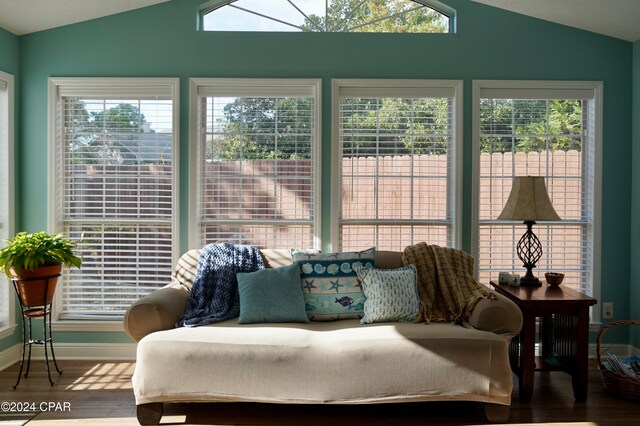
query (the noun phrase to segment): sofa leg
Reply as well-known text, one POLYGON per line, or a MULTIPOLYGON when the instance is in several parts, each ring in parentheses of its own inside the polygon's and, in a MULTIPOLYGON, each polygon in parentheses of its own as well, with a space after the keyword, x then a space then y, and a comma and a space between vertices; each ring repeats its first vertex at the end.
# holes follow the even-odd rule
POLYGON ((137 418, 140 425, 157 425, 159 424, 163 414, 163 403, 149 403, 137 405, 137 418))
POLYGON ((510 406, 498 404, 486 403, 485 406, 485 413, 488 421, 492 423, 503 423, 507 421, 509 417, 510 410, 510 406))

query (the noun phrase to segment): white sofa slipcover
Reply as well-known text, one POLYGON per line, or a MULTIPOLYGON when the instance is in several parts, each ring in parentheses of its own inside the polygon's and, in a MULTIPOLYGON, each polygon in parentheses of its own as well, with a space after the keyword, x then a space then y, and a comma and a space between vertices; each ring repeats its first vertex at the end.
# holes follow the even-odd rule
MULTIPOLYGON (((196 328, 173 328, 174 323, 181 317, 197 264, 198 251, 190 251, 183 256, 174 272, 175 282, 133 304, 125 316, 125 328, 138 342, 136 368, 132 379, 140 424, 156 424, 161 420, 163 404, 173 402, 234 402, 362 404, 367 403, 460 400, 486 403, 488 417, 493 421, 506 420, 511 399, 512 377, 508 355, 509 340, 520 331, 522 319, 519 308, 502 296, 496 301, 480 300, 466 325, 447 324, 379 323, 361 325, 357 319, 323 322, 238 325, 235 319, 196 328)), ((375 266, 389 268, 402 266, 401 252, 378 252, 375 266)), ((286 251, 264 250, 263 254, 272 266, 280 266, 291 262, 286 251)))

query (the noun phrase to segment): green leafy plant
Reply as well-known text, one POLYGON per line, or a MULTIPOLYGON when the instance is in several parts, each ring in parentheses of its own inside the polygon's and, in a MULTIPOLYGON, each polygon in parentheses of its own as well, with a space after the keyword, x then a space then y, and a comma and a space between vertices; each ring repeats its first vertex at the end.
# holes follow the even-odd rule
POLYGON ((25 232, 20 232, 12 239, 5 240, 8 245, 0 250, 0 266, 8 277, 11 277, 11 270, 13 268, 18 273, 25 269, 30 271, 43 266, 49 266, 59 264, 63 264, 68 267, 74 266, 79 268, 82 262, 80 258, 75 254, 76 242, 63 236, 63 234, 51 234, 43 231, 37 233, 29 234, 25 232))

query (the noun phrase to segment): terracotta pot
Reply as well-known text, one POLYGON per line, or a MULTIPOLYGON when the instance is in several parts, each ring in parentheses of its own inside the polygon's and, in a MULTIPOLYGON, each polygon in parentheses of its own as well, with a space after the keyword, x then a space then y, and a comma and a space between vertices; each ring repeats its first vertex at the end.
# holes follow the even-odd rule
POLYGON ((18 275, 12 267, 11 271, 19 296, 22 306, 41 306, 51 303, 54 295, 59 275, 63 266, 60 264, 57 265, 47 266, 34 269, 33 271, 23 270, 18 275), (45 277, 49 277, 48 282, 45 277))

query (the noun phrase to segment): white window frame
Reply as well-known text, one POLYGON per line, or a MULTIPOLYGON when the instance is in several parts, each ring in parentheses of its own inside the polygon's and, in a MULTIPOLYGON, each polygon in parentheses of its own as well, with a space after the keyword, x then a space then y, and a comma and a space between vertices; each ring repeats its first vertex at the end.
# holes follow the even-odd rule
MULTIPOLYGON (((58 141, 56 137, 58 116, 57 103, 62 90, 64 96, 85 96, 106 97, 113 96, 116 92, 120 94, 132 91, 134 97, 143 92, 153 96, 170 91, 173 105, 172 118, 173 147, 172 152, 172 178, 173 182, 172 219, 173 239, 172 252, 172 264, 176 263, 180 254, 179 202, 180 198, 179 191, 179 161, 180 131, 179 127, 180 107, 179 91, 180 85, 180 78, 112 77, 49 77, 48 95, 49 105, 48 135, 49 143, 48 147, 49 169, 48 196, 48 226, 49 232, 61 232, 58 219, 56 215, 59 210, 58 188, 57 184, 58 168, 58 141)), ((55 295, 53 304, 52 319, 52 329, 58 331, 122 331, 122 320, 94 320, 90 319, 74 320, 60 320, 59 316, 61 308, 59 297, 55 295)), ((167 285, 171 277, 167 276, 167 285)))
MULTIPOLYGON (((599 299, 601 291, 601 244, 602 194, 602 139, 603 105, 603 83, 599 81, 562 81, 498 80, 473 80, 473 156, 472 225, 472 254, 479 259, 479 197, 480 151, 480 101, 483 89, 491 90, 494 94, 501 90, 507 97, 517 92, 520 98, 528 92, 533 96, 539 96, 543 93, 547 98, 570 96, 580 90, 590 94, 595 109, 593 113, 593 182, 593 262, 591 274, 593 278, 592 289, 592 297, 599 299)), ((591 324, 599 324, 601 320, 600 309, 591 309, 591 324)), ((476 277, 479 267, 476 261, 476 277)))
POLYGON ((201 148, 200 141, 201 137, 198 102, 204 91, 207 96, 259 96, 280 97, 305 95, 314 98, 313 137, 312 156, 314 163, 314 201, 315 207, 313 223, 313 249, 320 249, 321 241, 321 230, 322 210, 321 199, 322 171, 321 152, 322 136, 321 132, 322 90, 321 79, 289 79, 267 78, 190 78, 189 124, 190 142, 190 166, 189 227, 189 248, 198 248, 202 246, 200 231, 201 218, 200 203, 200 196, 201 192, 200 181, 201 148))
POLYGON ((453 89, 453 133, 451 150, 453 171, 448 183, 448 190, 450 198, 448 202, 451 218, 453 248, 461 248, 462 242, 462 215, 461 208, 462 204, 463 158, 462 148, 463 134, 463 80, 386 79, 333 79, 332 84, 332 172, 331 189, 332 197, 330 251, 338 250, 340 234, 339 227, 342 205, 341 194, 341 159, 339 118, 340 110, 340 94, 343 90, 368 88, 377 93, 383 93, 387 96, 403 96, 403 94, 413 94, 417 90, 445 94, 453 89))
MULTIPOLYGON (((14 216, 15 212, 14 195, 14 113, 15 106, 14 97, 14 76, 0 70, 0 85, 4 86, 1 102, 6 102, 6 116, 0 117, 6 130, 0 134, 0 160, 4 160, 0 166, 0 172, 7 187, 0 192, 4 197, 0 201, 1 208, 6 209, 4 213, 6 217, 2 218, 4 223, 0 223, 0 237, 4 239, 14 235, 14 216)), ((6 301, 6 306, 0 306, 3 312, 0 321, 0 340, 12 335, 16 329, 15 314, 15 297, 11 282, 6 277, 3 272, 0 272, 0 291, 4 292, 3 297, 6 301)), ((0 241, 0 247, 4 245, 0 241)))

